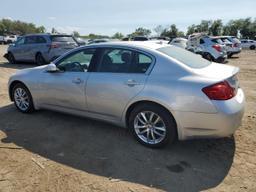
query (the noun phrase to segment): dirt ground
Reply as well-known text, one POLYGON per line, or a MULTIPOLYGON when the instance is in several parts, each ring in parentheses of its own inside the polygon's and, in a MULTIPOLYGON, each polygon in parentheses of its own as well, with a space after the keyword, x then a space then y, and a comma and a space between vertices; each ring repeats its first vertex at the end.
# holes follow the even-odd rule
MULTIPOLYGON (((247 103, 242 125, 233 137, 214 140, 198 140, 179 142, 162 150, 154 150, 146 148, 137 143, 126 130, 105 123, 49 111, 39 111, 29 115, 18 112, 9 100, 7 92, 7 83, 9 76, 17 70, 34 66, 22 64, 14 65, 8 64, 4 58, 0 57, 0 192, 74 192, 100 191, 117 192, 170 191, 252 191, 256 191, 256 51, 243 51, 240 55, 229 60, 228 64, 241 67, 239 78, 241 86, 245 91, 247 103)), ((6 46, 0 46, 0 56, 6 51, 6 46)))

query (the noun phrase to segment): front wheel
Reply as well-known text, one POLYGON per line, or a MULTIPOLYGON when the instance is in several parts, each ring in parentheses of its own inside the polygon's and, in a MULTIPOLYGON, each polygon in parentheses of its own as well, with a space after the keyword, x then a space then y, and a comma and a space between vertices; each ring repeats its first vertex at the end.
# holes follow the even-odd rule
POLYGON ((16 63, 16 60, 13 54, 12 53, 8 53, 8 59, 9 63, 14 64, 16 63))
POLYGON ((34 111, 34 109, 33 100, 31 95, 29 91, 26 86, 20 83, 16 84, 18 85, 15 85, 12 91, 12 95, 16 108, 20 111, 24 113, 29 113, 34 111))
POLYGON ((255 50, 256 46, 255 45, 251 45, 253 46, 250 46, 250 50, 255 50))
POLYGON ((166 145, 175 141, 177 137, 176 124, 171 114, 167 110, 160 106, 155 104, 143 104, 138 106, 133 109, 129 118, 129 127, 136 139, 142 144, 148 147, 155 148, 162 147, 166 145))

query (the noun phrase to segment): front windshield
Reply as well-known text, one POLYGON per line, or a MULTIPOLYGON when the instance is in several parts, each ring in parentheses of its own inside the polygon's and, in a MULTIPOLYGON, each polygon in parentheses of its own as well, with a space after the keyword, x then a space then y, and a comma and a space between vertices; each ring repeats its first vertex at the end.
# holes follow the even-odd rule
POLYGON ((203 68, 211 64, 211 62, 207 60, 202 58, 201 55, 198 55, 184 49, 178 47, 172 46, 167 46, 157 49, 160 52, 170 57, 175 59, 192 68, 203 68))

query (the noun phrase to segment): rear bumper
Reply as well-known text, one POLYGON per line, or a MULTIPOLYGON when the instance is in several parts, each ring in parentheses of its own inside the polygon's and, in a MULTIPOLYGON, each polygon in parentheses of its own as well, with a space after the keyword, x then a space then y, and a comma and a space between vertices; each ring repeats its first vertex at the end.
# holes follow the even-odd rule
POLYGON ((218 112, 219 113, 207 113, 185 112, 175 112, 175 114, 179 124, 179 140, 183 140, 195 138, 216 138, 229 136, 233 134, 241 124, 245 106, 245 97, 242 89, 239 89, 237 95, 233 98, 229 100, 225 101, 212 101, 218 112))

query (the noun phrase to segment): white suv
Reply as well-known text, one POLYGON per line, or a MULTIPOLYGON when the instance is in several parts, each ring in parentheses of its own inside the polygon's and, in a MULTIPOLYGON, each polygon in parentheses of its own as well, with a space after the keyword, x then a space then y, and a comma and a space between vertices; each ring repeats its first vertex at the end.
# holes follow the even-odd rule
POLYGON ((256 47, 256 41, 248 39, 241 39, 241 44, 242 48, 248 48, 252 50, 254 50, 256 47))
POLYGON ((7 35, 9 36, 5 36, 4 39, 5 43, 8 44, 15 43, 13 42, 17 41, 17 35, 7 35))

